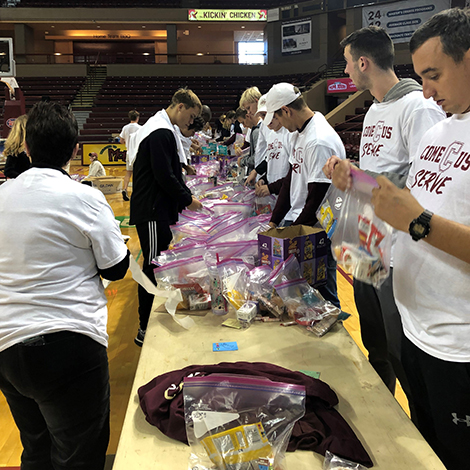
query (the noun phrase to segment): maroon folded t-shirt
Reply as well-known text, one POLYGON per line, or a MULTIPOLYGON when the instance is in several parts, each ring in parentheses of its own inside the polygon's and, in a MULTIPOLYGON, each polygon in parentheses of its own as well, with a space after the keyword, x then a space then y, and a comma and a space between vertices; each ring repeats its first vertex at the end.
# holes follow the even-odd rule
POLYGON ((155 378, 138 390, 140 404, 148 422, 170 437, 187 444, 182 387, 183 379, 191 375, 208 375, 214 373, 225 373, 266 377, 272 381, 303 385, 306 389, 305 415, 295 423, 287 451, 310 450, 325 455, 326 449, 334 454, 369 467, 373 466, 372 460, 348 424, 334 407, 338 404, 337 395, 327 384, 318 379, 268 363, 235 362, 206 365, 192 365, 180 370, 171 371, 155 378))

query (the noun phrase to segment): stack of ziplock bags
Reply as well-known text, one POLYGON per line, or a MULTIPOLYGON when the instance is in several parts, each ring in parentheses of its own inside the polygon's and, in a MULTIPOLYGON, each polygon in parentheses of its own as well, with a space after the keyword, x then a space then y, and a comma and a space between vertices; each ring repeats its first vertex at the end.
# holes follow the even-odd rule
POLYGON ((270 229, 268 225, 275 202, 275 196, 260 198, 255 196, 254 191, 234 181, 221 180, 216 168, 217 162, 211 161, 197 167, 198 174, 187 183, 194 195, 204 203, 204 209, 198 212, 183 210, 177 223, 171 227, 173 238, 169 249, 153 260, 155 266, 154 273, 158 286, 165 289, 180 289, 183 299, 177 307, 181 310, 210 310, 217 315, 226 315, 230 306, 236 311, 240 327, 245 328, 251 325, 253 321, 279 321, 282 325, 299 324, 321 337, 339 318, 341 311, 323 298, 320 293, 302 278, 299 262, 295 256, 291 255, 273 270, 268 266, 260 266, 258 242, 258 234, 270 229), (214 175, 219 178, 220 185, 214 186, 214 175))

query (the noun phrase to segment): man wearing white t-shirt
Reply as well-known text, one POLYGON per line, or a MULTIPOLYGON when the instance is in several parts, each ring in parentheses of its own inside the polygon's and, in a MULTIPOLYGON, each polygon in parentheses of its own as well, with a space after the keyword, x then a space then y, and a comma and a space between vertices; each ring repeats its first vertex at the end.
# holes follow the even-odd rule
POLYGON ((437 124, 424 135, 419 145, 405 188, 401 190, 383 177, 378 177, 379 188, 373 190, 373 202, 377 215, 399 230, 394 263, 395 299, 402 318, 405 337, 402 348, 402 359, 415 401, 417 427, 449 470, 469 468, 468 447, 470 439, 470 200, 468 193, 470 186, 470 33, 470 10, 451 9, 438 13, 417 30, 411 38, 410 46, 415 72, 423 78, 423 92, 425 97, 431 97, 447 112, 454 115, 437 124))
MULTIPOLYGON (((294 224, 313 225, 317 222, 315 214, 328 189, 330 183, 321 170, 331 156, 336 155, 344 159, 345 155, 344 146, 340 138, 322 114, 309 108, 298 89, 289 83, 280 83, 273 86, 268 93, 266 103, 267 113, 265 119, 267 125, 271 124, 275 115, 283 127, 292 133, 290 164, 290 169, 283 181, 276 205, 273 211, 270 223, 272 227, 277 227, 284 218, 286 225, 294 224), (289 219, 285 218, 289 213, 289 219)), ((327 285, 318 289, 325 298, 339 307, 336 283, 336 263, 329 248, 328 252, 327 285)))
POLYGON ((26 149, 32 160, 32 168, 0 186, 0 388, 6 398, 19 431, 23 448, 21 468, 26 470, 51 469, 103 470, 109 438, 109 378, 107 352, 107 302, 100 275, 112 281, 123 278, 129 266, 129 254, 111 208, 100 191, 73 181, 63 169, 77 151, 78 126, 72 113, 55 102, 39 102, 29 111, 26 129, 26 149))
MULTIPOLYGON (((360 168, 375 177, 379 174, 386 176, 400 186, 404 186, 412 160, 422 136, 432 126, 445 118, 445 112, 431 100, 424 98, 421 87, 415 80, 407 79, 399 80, 393 69, 394 50, 392 41, 384 29, 373 26, 356 31, 341 41, 347 65, 345 71, 352 79, 358 90, 369 90, 376 100, 365 115, 360 147, 360 168)), ((369 354, 369 361, 393 394, 395 390, 396 378, 398 378, 408 398, 413 419, 413 401, 410 393, 406 375, 401 364, 401 345, 403 330, 400 317, 393 296, 393 276, 391 275, 379 289, 360 281, 354 279, 354 295, 360 321, 362 341, 369 354)), ((334 185, 343 190, 348 186, 351 163, 347 161, 340 162, 333 158, 328 163, 334 170, 331 176, 334 185)))
MULTIPOLYGON (((278 194, 282 186, 282 181, 289 171, 290 167, 289 159, 291 150, 291 133, 281 125, 275 114, 272 120, 268 127, 272 132, 269 137, 267 144, 267 150, 264 162, 265 166, 264 173, 256 184, 255 192, 257 196, 262 197, 272 194, 278 194)), ((263 169, 258 167, 261 171, 263 174, 263 169)))
MULTIPOLYGON (((135 110, 131 110, 128 114, 129 119, 130 123, 124 126, 121 131, 120 136, 120 143, 126 145, 128 148, 129 136, 138 131, 141 126, 138 124, 140 116, 139 112, 135 110)), ((126 162, 126 172, 123 185, 122 195, 124 200, 129 202, 129 197, 127 193, 128 186, 132 175, 133 167, 133 163, 127 155, 126 162)))

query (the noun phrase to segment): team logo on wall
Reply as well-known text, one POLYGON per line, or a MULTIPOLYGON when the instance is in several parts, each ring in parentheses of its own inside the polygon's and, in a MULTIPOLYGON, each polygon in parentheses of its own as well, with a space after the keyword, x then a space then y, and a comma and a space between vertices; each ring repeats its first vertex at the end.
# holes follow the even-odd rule
POLYGON ((6 122, 6 126, 10 128, 11 129, 13 127, 14 123, 16 120, 16 118, 9 118, 6 122))

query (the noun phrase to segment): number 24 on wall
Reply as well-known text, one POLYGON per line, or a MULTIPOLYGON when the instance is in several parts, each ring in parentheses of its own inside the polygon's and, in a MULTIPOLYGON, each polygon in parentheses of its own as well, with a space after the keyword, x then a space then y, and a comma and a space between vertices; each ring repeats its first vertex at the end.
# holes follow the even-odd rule
POLYGON ((380 10, 375 10, 377 11, 369 11, 367 16, 368 16, 369 27, 370 26, 374 25, 377 26, 381 26, 381 22, 380 20, 382 16, 380 10))

